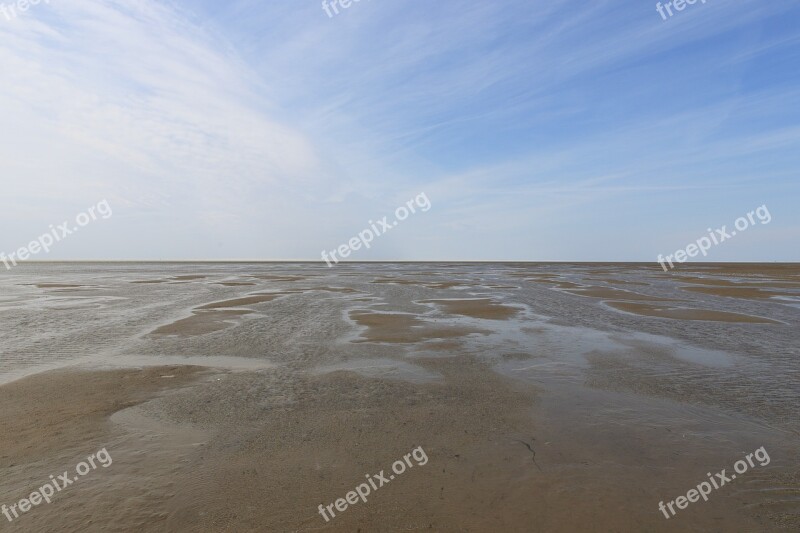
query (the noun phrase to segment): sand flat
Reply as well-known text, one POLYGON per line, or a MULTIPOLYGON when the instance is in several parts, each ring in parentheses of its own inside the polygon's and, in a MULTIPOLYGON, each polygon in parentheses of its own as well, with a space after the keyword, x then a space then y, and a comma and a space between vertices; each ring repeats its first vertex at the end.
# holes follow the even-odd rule
POLYGON ((447 313, 482 319, 493 320, 506 320, 518 314, 520 309, 503 304, 489 298, 473 298, 471 299, 453 299, 421 300, 420 303, 428 303, 436 305, 444 309, 447 313))
POLYGON ((61 283, 38 283, 34 285, 41 289, 69 289, 90 288, 94 287, 87 285, 81 285, 61 283))
POLYGON ((676 301, 673 299, 647 295, 626 290, 608 287, 594 286, 593 287, 571 288, 562 289, 566 292, 586 297, 608 300, 630 300, 653 301, 676 301))
POLYGON ((174 322, 157 328, 151 332, 152 335, 161 336, 196 336, 211 333, 233 326, 233 320, 251 313, 253 311, 245 310, 215 309, 194 311, 192 316, 178 320, 174 322))
POLYGON ((371 283, 378 284, 388 284, 407 285, 420 286, 432 289, 447 289, 463 287, 473 287, 474 284, 461 281, 436 281, 414 280, 395 278, 379 278, 372 281, 371 283))
MULTIPOLYGON (((334 269, 310 264, 152 264, 19 267, 0 280, 18 305, 0 309, 3 338, 0 368, 0 405, 2 475, 0 504, 18 501, 53 473, 61 472, 105 446, 115 462, 62 493, 52 505, 36 507, 15 525, 22 531, 398 531, 653 531, 790 531, 800 529, 800 453, 797 449, 800 362, 798 309, 763 298, 724 299, 682 286, 719 287, 680 279, 687 276, 706 277, 724 268, 682 265, 680 273, 659 273, 658 265, 506 264, 341 264, 334 269), (657 502, 674 498, 762 445, 771 453, 771 465, 759 466, 667 522, 658 511, 657 502), (327 524, 318 513, 319 503, 329 504, 418 446, 424 447, 429 463, 414 466, 327 524), (583 276, 600 269, 618 290, 643 279, 652 280, 648 295, 677 302, 588 298, 553 288, 596 287, 583 276), (51 306, 54 295, 43 295, 35 283, 93 284, 101 278, 107 303, 79 310, 51 306), (254 292, 217 284, 250 279, 269 278, 270 291, 254 292), (165 280, 199 272, 209 277, 200 283, 132 284, 130 280, 165 280), (421 281, 390 286, 370 282, 381 277, 421 281), (62 369, 87 356, 78 368, 42 373, 49 364, 62 369), (447 282, 467 283, 476 288, 449 292, 447 282)), ((737 270, 735 288, 790 282, 800 267, 772 270, 751 265, 737 270)))
POLYGON ((283 295, 277 294, 269 294, 267 295, 256 295, 209 303, 198 307, 198 309, 205 310, 230 308, 250 306, 272 301, 283 295))
POLYGON ((193 381, 203 369, 189 366, 166 366, 143 369, 132 369, 95 372, 80 370, 64 370, 42 373, 0 386, 0 428, 0 464, 3 468, 40 459, 50 454, 73 448, 84 442, 99 438, 110 430, 108 419, 113 413, 151 398, 161 391, 182 386, 193 381), (172 375, 168 382, 162 375, 172 375))
POLYGON ((360 326, 367 328, 361 335, 361 341, 388 343, 415 343, 432 339, 444 339, 464 336, 476 333, 481 333, 485 330, 466 327, 440 326, 429 323, 412 314, 378 312, 363 310, 350 311, 349 317, 360 326))
MULTIPOLYGON (((101 527, 135 523, 137 530, 189 531, 323 529, 327 525, 316 512, 319 503, 333 501, 363 481, 365 473, 388 472, 393 461, 421 445, 428 462, 415 465, 370 496, 368 502, 339 513, 328 528, 336 531, 379 530, 388 520, 404 529, 417 526, 432 530, 523 531, 533 523, 548 531, 583 531, 586 524, 600 519, 612 529, 623 530, 631 519, 646 522, 648 531, 669 531, 666 523, 651 518, 652 510, 629 505, 638 493, 636 461, 647 463, 650 454, 630 443, 649 436, 648 428, 633 427, 628 441, 616 442, 613 428, 597 429, 590 446, 584 433, 562 435, 568 439, 551 443, 560 430, 528 414, 537 403, 535 392, 509 383, 473 360, 427 360, 423 366, 446 379, 432 383, 414 383, 359 375, 358 370, 280 379, 300 396, 288 408, 245 410, 227 390, 247 390, 260 385, 251 375, 229 376, 222 381, 199 381, 192 367, 163 367, 139 371, 64 373, 36 376, 9 388, 3 405, 8 416, 18 411, 29 416, 48 416, 47 432, 16 434, 6 461, 30 463, 24 468, 17 466, 5 482, 22 487, 23 479, 66 468, 90 452, 105 446, 115 461, 108 469, 91 472, 92 483, 66 490, 56 505, 41 507, 23 517, 25 527, 39 529, 57 520, 62 528, 78 528, 88 520, 101 527), (195 423, 224 431, 189 431, 187 424, 195 423), (60 399, 46 392, 54 388, 69 391, 60 399), (150 418, 153 408, 168 413, 167 418, 150 418), (42 469, 38 461, 64 451, 42 469), (488 494, 506 494, 506 498, 486 500, 488 494), (63 430, 70 430, 63 440, 56 436, 63 430), (478 513, 462 512, 467 508, 483 510, 478 513), (186 407, 201 404, 202 411, 186 407)), ((696 512, 690 515, 697 530, 755 528, 758 522, 741 511, 740 498, 721 515, 696 512)), ((667 476, 676 487, 689 486, 697 472, 683 467, 667 476)), ((265 408, 281 397, 274 392, 262 396, 265 408)), ((676 444, 664 436, 661 450, 676 444)), ((19 493, 6 489, 9 500, 19 493)), ((707 450, 706 464, 715 458, 707 450)))
POLYGON ((345 294, 355 294, 363 292, 352 288, 344 287, 314 287, 306 290, 305 292, 315 291, 326 292, 338 293, 345 294))
POLYGON ((607 301, 606 305, 619 310, 644 316, 690 321, 714 321, 719 322, 742 323, 779 324, 780 322, 766 318, 735 313, 720 311, 679 307, 673 307, 644 303, 638 303, 615 301, 607 301))
POLYGON ((703 278, 687 276, 680 276, 679 278, 680 282, 693 284, 726 287, 735 287, 739 285, 739 283, 731 280, 720 278, 703 278))
POLYGON ((282 282, 303 281, 311 277, 316 277, 311 275, 281 275, 259 274, 255 274, 251 276, 258 279, 271 281, 282 282))
POLYGON ((651 284, 646 282, 625 280, 616 279, 608 278, 585 278, 586 281, 600 281, 608 283, 613 286, 614 285, 624 285, 647 286, 651 286, 651 284))
POLYGON ((528 281, 533 281, 538 283, 549 284, 554 288, 565 289, 581 289, 586 287, 586 285, 581 284, 573 282, 554 279, 532 279, 528 281))
POLYGON ((250 306, 273 301, 278 298, 286 295, 289 293, 265 293, 263 294, 256 294, 249 296, 214 302, 200 306, 196 309, 202 310, 220 309, 250 306))
POLYGON ((680 288, 687 291, 725 297, 749 299, 768 299, 778 296, 799 297, 800 293, 790 293, 764 289, 757 287, 729 286, 712 287, 708 286, 690 286, 680 288))

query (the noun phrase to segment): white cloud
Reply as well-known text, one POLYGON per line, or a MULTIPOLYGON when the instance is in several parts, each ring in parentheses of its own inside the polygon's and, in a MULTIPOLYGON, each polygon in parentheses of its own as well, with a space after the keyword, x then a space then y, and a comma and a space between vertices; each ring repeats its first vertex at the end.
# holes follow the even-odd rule
POLYGON ((156 2, 145 0, 134 2, 74 0, 37 5, 13 23, 0 26, 0 114, 15 127, 0 132, 0 158, 5 161, 2 182, 4 192, 21 198, 36 197, 42 202, 92 202, 110 193, 119 201, 145 209, 167 204, 176 209, 201 208, 231 215, 252 212, 252 191, 268 189, 276 199, 299 189, 325 195, 333 187, 310 143, 302 133, 270 116, 270 104, 258 95, 259 82, 223 40, 188 24, 186 14, 175 12, 156 2))

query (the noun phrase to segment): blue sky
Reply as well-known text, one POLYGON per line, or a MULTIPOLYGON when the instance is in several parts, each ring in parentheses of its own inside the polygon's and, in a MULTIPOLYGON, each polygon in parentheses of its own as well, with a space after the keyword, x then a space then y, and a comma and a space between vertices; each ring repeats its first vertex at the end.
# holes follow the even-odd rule
POLYGON ((320 259, 320 251, 333 249, 423 191, 433 204, 349 258, 355 260, 551 260, 652 261, 761 206, 767 204, 773 221, 747 230, 709 252, 709 261, 799 261, 800 232, 800 5, 793 1, 713 0, 688 6, 665 22, 649 1, 458 2, 451 0, 360 0, 330 19, 317 0, 197 2, 50 0, 9 18, 0 13, 0 184, 2 191, 0 251, 9 253, 106 198, 114 216, 88 226, 36 259, 320 259))

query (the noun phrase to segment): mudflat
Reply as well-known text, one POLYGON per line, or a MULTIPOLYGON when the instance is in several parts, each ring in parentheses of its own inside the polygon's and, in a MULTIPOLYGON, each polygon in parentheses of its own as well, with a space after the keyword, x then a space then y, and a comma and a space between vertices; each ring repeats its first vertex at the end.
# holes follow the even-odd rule
POLYGON ((800 290, 791 286, 800 276, 800 267, 789 265, 699 265, 666 274, 648 264, 342 264, 330 269, 322 264, 92 264, 23 265, 1 280, 0 326, 5 336, 0 363, 0 505, 17 505, 11 521, 0 515, 4 529, 30 531, 794 531, 800 527, 800 328, 800 290), (17 502, 103 448, 114 460, 23 513, 17 502), (761 447, 768 453, 717 490, 666 517, 659 504, 672 502, 725 468, 730 477, 737 463, 761 447), (380 472, 387 481, 353 504, 346 495, 380 472), (393 469, 412 449, 425 451, 425 464, 408 461, 401 474, 393 469), (67 294, 62 289, 87 286, 91 289, 67 294), (686 284, 711 290, 685 290, 686 284))

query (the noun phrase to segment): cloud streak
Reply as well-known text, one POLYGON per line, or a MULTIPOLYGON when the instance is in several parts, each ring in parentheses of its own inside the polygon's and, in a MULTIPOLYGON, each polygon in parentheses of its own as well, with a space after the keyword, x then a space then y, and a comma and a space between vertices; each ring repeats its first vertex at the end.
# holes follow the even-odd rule
MULTIPOLYGON (((413 223, 381 242, 365 259, 493 258, 612 259, 597 237, 630 232, 628 249, 615 250, 618 259, 648 259, 651 249, 668 249, 674 236, 669 213, 657 205, 666 198, 677 203, 686 231, 741 210, 745 198, 760 194, 776 213, 775 235, 781 234, 781 215, 796 193, 798 80, 789 67, 799 42, 781 21, 800 19, 800 10, 789 1, 715 3, 663 22, 651 6, 636 2, 464 3, 452 1, 364 2, 330 20, 316 3, 208 2, 167 4, 153 1, 75 0, 39 5, 0 27, 0 113, 8 125, 0 134, 3 195, 14 200, 0 217, 15 232, 0 236, 0 244, 11 249, 51 220, 67 216, 100 198, 108 198, 118 211, 111 231, 73 241, 63 257, 156 258, 313 258, 401 199, 425 190, 437 206, 422 226, 413 223), (637 231, 624 227, 624 216, 637 221, 637 231)), ((729 251, 748 259, 748 241, 729 251)), ((788 257, 777 244, 769 258, 788 257)), ((799 221, 786 213, 785 224, 797 226, 799 221)))

